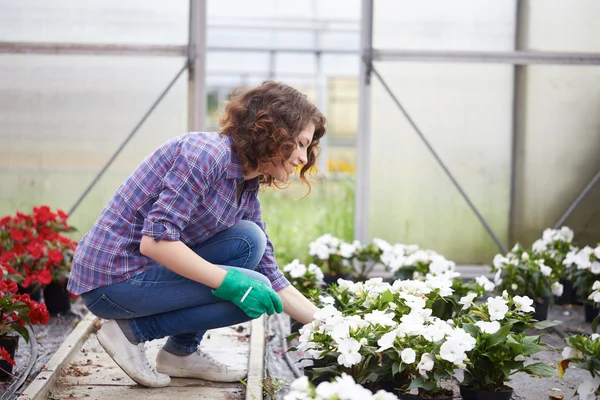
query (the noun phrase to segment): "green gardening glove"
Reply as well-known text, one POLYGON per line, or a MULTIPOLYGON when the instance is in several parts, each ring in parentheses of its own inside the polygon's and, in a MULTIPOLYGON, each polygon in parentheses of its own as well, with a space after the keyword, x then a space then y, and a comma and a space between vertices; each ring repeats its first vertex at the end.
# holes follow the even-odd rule
POLYGON ((212 292, 218 298, 232 302, 244 311, 250 317, 254 319, 259 317, 266 312, 270 316, 275 312, 280 313, 284 310, 281 300, 274 290, 261 281, 251 278, 231 267, 228 271, 220 287, 212 292))

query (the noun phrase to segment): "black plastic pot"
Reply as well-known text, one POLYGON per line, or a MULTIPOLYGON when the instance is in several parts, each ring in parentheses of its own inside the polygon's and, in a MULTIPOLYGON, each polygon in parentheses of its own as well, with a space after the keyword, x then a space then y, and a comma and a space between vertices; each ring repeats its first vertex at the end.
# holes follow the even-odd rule
POLYGON ((495 391, 491 391, 474 389, 464 386, 460 386, 460 393, 463 400, 509 400, 512 398, 513 390, 495 391))
POLYGON ((422 400, 426 399, 443 400, 450 400, 454 399, 453 394, 450 394, 446 397, 425 397, 417 395, 412 395, 408 394, 396 393, 397 397, 401 400, 422 400))
POLYGON ((66 283, 62 283, 57 281, 53 281, 43 289, 44 296, 44 300, 47 309, 50 314, 53 315, 69 312, 71 308, 71 300, 68 292, 66 289, 66 283))
MULTIPOLYGON (((10 357, 14 360, 17 349, 18 348, 19 336, 4 336, 0 338, 0 347, 2 347, 9 353, 10 357)), ((11 376, 13 369, 13 365, 4 360, 0 360, 0 381, 6 380, 11 376)))
POLYGON ((19 285, 18 288, 18 293, 21 294, 28 294, 31 300, 38 302, 42 301, 41 300, 42 295, 42 291, 40 287, 36 286, 37 287, 30 286, 26 288, 23 287, 19 285))
POLYGON ((555 296, 555 304, 559 305, 572 304, 577 304, 576 292, 573 287, 573 281, 566 279, 560 279, 559 283, 560 282, 563 286, 563 292, 561 296, 555 296))
POLYGON ((543 321, 547 319, 549 304, 549 299, 547 298, 542 298, 542 302, 541 303, 536 300, 534 301, 533 305, 535 309, 534 318, 539 321, 543 321))
POLYGON ((586 302, 584 304, 585 321, 587 322, 591 322, 597 317, 599 313, 599 309, 595 307, 594 308, 594 303, 586 302))

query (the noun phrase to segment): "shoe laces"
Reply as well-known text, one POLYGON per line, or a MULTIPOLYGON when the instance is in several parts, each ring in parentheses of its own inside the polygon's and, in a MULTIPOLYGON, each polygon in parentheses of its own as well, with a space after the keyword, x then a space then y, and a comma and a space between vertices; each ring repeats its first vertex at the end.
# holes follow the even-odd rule
POLYGON ((219 367, 224 369, 229 370, 229 367, 228 367, 214 358, 211 354, 198 349, 197 352, 200 356, 212 364, 219 367))
POLYGON ((142 363, 146 371, 153 375, 157 375, 157 373, 147 358, 145 350, 146 350, 146 348, 145 344, 141 342, 137 345, 138 351, 139 351, 142 363))

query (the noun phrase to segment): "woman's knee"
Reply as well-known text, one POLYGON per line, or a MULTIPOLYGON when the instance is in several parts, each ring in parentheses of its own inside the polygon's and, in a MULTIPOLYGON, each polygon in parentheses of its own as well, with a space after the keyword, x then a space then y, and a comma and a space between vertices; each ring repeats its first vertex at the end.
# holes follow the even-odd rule
POLYGON ((255 223, 251 221, 245 220, 241 220, 234 226, 236 230, 239 230, 238 235, 243 236, 249 241, 256 250, 262 256, 266 248, 267 241, 265 232, 255 223))

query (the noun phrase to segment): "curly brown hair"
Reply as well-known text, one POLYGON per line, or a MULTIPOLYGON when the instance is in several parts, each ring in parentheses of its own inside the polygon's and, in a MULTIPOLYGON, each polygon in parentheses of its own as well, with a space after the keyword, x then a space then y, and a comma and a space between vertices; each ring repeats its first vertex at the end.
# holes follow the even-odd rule
MULTIPOLYGON (((307 150, 307 163, 303 165, 299 173, 300 180, 310 188, 310 184, 306 177, 307 172, 312 171, 320 151, 319 142, 326 132, 326 117, 308 100, 307 96, 290 86, 279 82, 265 81, 259 86, 232 96, 225 106, 224 114, 219 119, 221 134, 229 136, 232 140, 234 149, 242 160, 244 173, 264 170, 268 165, 283 166, 297 146, 297 137, 312 122, 315 128, 313 139, 307 150)), ((273 177, 262 175, 259 183, 269 186, 273 185, 280 187, 273 177)))

